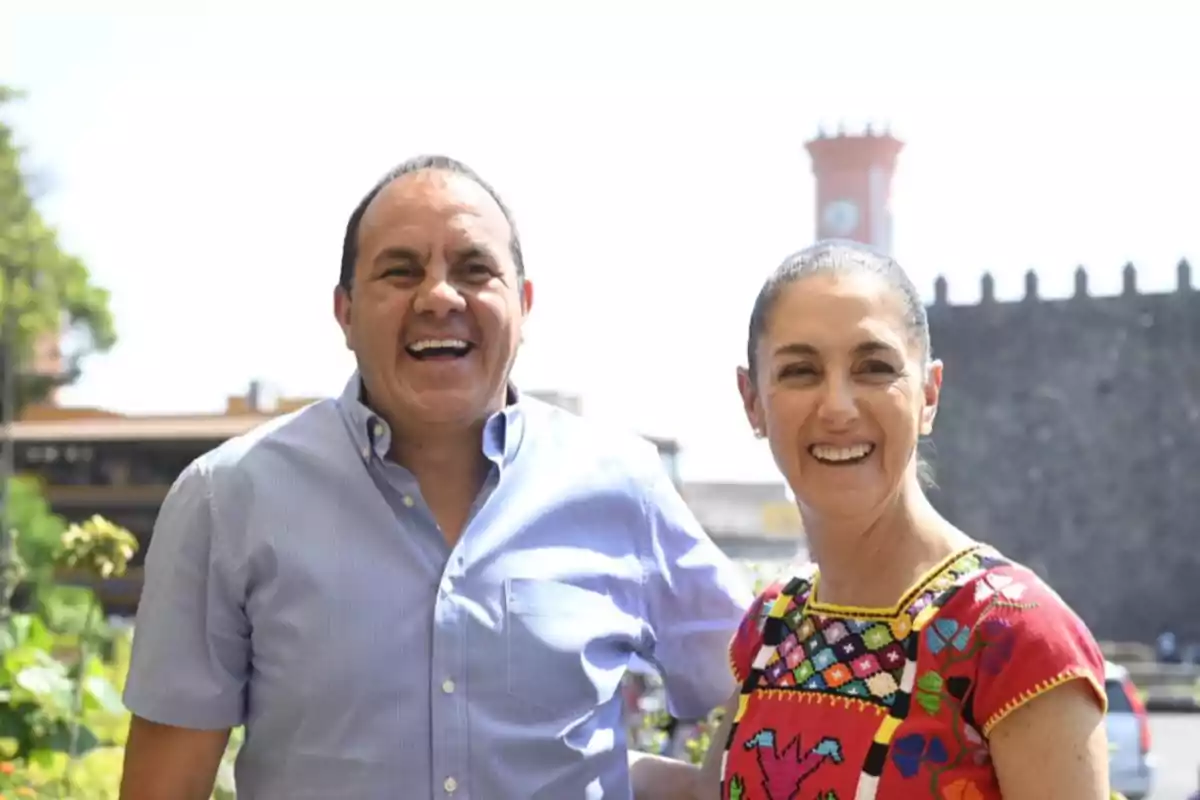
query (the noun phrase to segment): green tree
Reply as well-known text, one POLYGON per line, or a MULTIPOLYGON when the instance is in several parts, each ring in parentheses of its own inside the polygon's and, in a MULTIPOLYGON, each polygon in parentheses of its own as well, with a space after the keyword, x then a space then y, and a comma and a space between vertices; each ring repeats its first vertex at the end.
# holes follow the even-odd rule
POLYGON ((3 115, 20 96, 15 91, 0 84, 0 321, 11 310, 13 314, 12 339, 2 351, 15 354, 17 407, 43 399, 56 386, 71 383, 78 377, 80 359, 89 354, 109 349, 116 341, 107 292, 94 284, 83 261, 61 249, 56 230, 45 221, 38 210, 22 165, 22 151, 3 115), (70 331, 73 349, 64 355, 63 369, 58 375, 34 375, 20 369, 20 365, 28 365, 36 344, 43 336, 70 331))

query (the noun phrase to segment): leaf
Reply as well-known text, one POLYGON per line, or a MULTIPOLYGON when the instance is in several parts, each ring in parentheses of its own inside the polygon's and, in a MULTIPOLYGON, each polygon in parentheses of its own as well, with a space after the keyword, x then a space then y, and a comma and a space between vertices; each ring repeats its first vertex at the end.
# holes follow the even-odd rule
MULTIPOLYGON (((60 721, 56 723, 47 735, 40 740, 41 749, 46 752, 66 754, 70 747, 70 728, 68 724, 60 721)), ((75 753, 80 755, 86 753, 100 745, 99 740, 88 726, 80 725, 78 730, 75 753)))
POLYGON ((61 664, 51 665, 47 664, 25 668, 15 676, 15 683, 23 689, 38 698, 49 698, 63 696, 67 697, 68 705, 72 689, 72 684, 61 664))
POLYGON ((941 703, 941 696, 936 694, 920 690, 916 692, 916 701, 929 715, 935 715, 940 711, 941 703))
POLYGON ((35 764, 51 772, 56 772, 61 770, 67 761, 65 754, 65 749, 61 751, 56 750, 45 747, 40 747, 33 750, 27 755, 27 759, 30 763, 35 764))
POLYGON ((944 685, 944 681, 941 675, 936 672, 931 671, 927 671, 918 678, 917 686, 926 692, 935 694, 940 693, 944 685))
POLYGON ((85 700, 92 700, 97 708, 109 713, 119 714, 125 709, 120 694, 114 686, 103 676, 94 675, 87 677, 84 681, 85 700))

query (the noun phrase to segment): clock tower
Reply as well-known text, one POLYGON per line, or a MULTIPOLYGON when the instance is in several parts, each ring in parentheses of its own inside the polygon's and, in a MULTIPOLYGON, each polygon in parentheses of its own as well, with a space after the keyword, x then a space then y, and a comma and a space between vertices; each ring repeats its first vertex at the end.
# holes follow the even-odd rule
POLYGON ((868 126, 864 133, 850 135, 840 132, 835 136, 827 136, 823 132, 806 144, 811 160, 816 183, 816 231, 818 239, 851 239, 890 255, 892 244, 892 219, 890 209, 891 184, 898 156, 904 144, 886 132, 876 133, 868 126))

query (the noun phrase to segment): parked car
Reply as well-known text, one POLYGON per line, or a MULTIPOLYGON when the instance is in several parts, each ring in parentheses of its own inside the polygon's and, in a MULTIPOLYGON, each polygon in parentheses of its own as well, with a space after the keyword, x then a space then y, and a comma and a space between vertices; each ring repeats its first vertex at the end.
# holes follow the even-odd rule
POLYGON ((1142 800, 1150 796, 1155 777, 1155 762, 1152 750, 1149 715, 1126 669, 1109 661, 1106 665, 1106 690, 1109 708, 1106 723, 1110 749, 1110 783, 1112 789, 1130 800, 1142 800))

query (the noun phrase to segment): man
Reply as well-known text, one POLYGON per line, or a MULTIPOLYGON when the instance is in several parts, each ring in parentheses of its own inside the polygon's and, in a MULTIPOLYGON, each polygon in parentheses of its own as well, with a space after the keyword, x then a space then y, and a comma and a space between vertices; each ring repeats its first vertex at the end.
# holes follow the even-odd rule
MULTIPOLYGON (((247 726, 237 766, 238 800, 381 800, 439 798, 514 800, 631 797, 618 684, 637 654, 663 669, 673 714, 700 717, 733 692, 724 650, 749 598, 730 564, 697 526, 647 442, 609 432, 518 393, 508 380, 534 296, 511 217, 492 189, 466 166, 445 157, 425 157, 393 169, 362 201, 347 226, 334 312, 359 368, 341 396, 280 418, 203 456, 185 470, 164 502, 149 550, 125 701, 133 714, 122 791, 123 800, 206 800, 231 727, 247 726)), ((640 791, 657 792, 654 763, 635 776, 640 791)))

